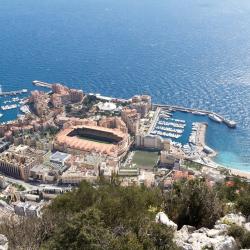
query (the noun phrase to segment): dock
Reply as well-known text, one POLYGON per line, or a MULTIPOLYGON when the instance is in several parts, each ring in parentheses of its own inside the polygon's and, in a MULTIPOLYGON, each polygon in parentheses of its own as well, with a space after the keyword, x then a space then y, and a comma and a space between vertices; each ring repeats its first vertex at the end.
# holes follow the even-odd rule
POLYGON ((206 145, 205 140, 206 131, 207 127, 207 124, 203 123, 198 123, 197 134, 196 133, 197 142, 197 146, 199 147, 208 154, 209 154, 211 158, 212 157, 216 156, 217 152, 212 149, 206 145))
POLYGON ((204 115, 213 115, 219 118, 225 124, 229 127, 231 128, 235 128, 237 124, 235 121, 231 120, 229 120, 218 114, 214 112, 205 110, 196 109, 183 107, 181 106, 172 105, 160 104, 153 104, 153 107, 157 107, 169 109, 171 111, 178 111, 190 113, 204 115))
POLYGON ((46 82, 35 80, 31 83, 33 83, 33 85, 41 87, 43 87, 47 88, 52 89, 52 84, 46 82))

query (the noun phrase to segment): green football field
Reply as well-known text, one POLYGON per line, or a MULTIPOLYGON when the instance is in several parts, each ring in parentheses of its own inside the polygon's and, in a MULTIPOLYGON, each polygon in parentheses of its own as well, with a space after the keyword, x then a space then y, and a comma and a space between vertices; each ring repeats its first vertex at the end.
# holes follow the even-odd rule
POLYGON ((139 151, 135 151, 135 153, 133 157, 132 163, 133 163, 137 165, 137 167, 141 167, 141 168, 145 167, 147 168, 151 167, 153 168, 157 162, 159 155, 158 157, 158 152, 139 151))

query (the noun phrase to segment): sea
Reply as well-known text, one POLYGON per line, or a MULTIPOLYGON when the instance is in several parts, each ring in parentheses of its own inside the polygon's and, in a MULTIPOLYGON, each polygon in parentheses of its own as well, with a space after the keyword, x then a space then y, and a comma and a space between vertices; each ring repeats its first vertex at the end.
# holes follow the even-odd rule
MULTIPOLYGON (((126 98, 136 94, 151 94, 155 103, 172 104, 214 111, 237 122, 237 129, 232 129, 203 117, 177 112, 175 116, 192 122, 206 119, 208 125, 206 143, 218 152, 215 161, 226 166, 250 172, 250 0, 244 0, 90 0, 0 0, 0 83, 4 91, 26 88, 30 90, 36 88, 32 84, 33 79, 51 82, 60 82, 75 88, 80 88, 87 92, 93 92, 105 95, 126 98)), ((20 111, 2 111, 1 122, 14 119, 20 111)), ((0 105, 3 105, 5 99, 0 97, 0 105)))

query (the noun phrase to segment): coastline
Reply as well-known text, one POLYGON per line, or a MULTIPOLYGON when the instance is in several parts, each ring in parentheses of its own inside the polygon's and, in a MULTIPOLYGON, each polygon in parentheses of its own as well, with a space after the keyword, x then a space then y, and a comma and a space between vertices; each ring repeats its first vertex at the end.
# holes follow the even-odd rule
POLYGON ((212 168, 220 169, 218 168, 222 169, 221 168, 228 170, 230 174, 241 178, 245 178, 250 180, 250 172, 248 172, 237 169, 225 166, 226 165, 222 165, 217 163, 212 159, 214 157, 210 158, 207 159, 209 159, 209 163, 205 165, 212 168))
POLYGON ((244 178, 250 179, 250 172, 247 172, 236 169, 230 168, 228 168, 231 174, 237 176, 244 178))
MULTIPOLYGON (((238 176, 244 178, 250 179, 250 169, 249 171, 243 170, 238 169, 237 166, 230 166, 224 165, 215 161, 215 157, 221 152, 215 150, 213 147, 208 146, 206 142, 207 132, 207 128, 208 124, 205 122, 200 122, 199 131, 197 135, 197 144, 198 150, 200 153, 204 149, 211 152, 207 153, 207 156, 203 158, 203 162, 202 159, 197 161, 198 162, 208 166, 208 167, 215 168, 222 168, 228 170, 233 175, 238 176)), ((185 113, 195 114, 200 115, 204 115, 213 114, 220 118, 221 118, 222 122, 230 128, 234 129, 236 126, 236 122, 233 126, 232 124, 234 121, 225 118, 219 114, 212 111, 203 110, 191 108, 187 108, 182 106, 171 105, 155 103, 152 105, 155 107, 159 107, 168 109, 175 112, 175 111, 179 111, 185 113)))
MULTIPOLYGON (((245 178, 250 179, 250 172, 231 167, 218 163, 214 160, 215 156, 220 152, 215 151, 213 148, 209 147, 206 143, 207 130, 208 124, 205 122, 200 122, 200 124, 197 133, 197 143, 198 151, 202 153, 203 150, 208 152, 206 156, 200 160, 196 161, 212 168, 223 168, 227 170, 233 175, 245 178)), ((197 113, 201 115, 215 114, 219 117, 221 117, 224 121, 228 121, 218 114, 215 113, 211 111, 202 110, 194 109, 178 106, 169 105, 165 104, 153 104, 154 107, 159 108, 166 108, 170 110, 171 111, 176 111, 178 110, 182 112, 190 113, 195 114, 195 112, 199 112, 197 113)), ((49 88, 52 87, 47 83, 38 81, 33 81, 33 85, 40 86, 39 84, 46 84, 49 86, 45 86, 49 88), (36 83, 35 85, 34 82, 36 83)), ((117 98, 109 97, 111 100, 117 98)), ((106 100, 107 96, 103 99, 106 100)), ((99 98, 101 97, 100 95, 99 98)))
MULTIPOLYGON (((245 178, 250 180, 250 172, 240 170, 235 168, 229 167, 225 165, 220 164, 214 161, 215 156, 219 153, 213 149, 212 148, 213 152, 214 153, 207 155, 208 164, 207 162, 206 166, 213 168, 217 168, 215 169, 222 168, 228 170, 230 174, 241 178, 245 178)), ((205 126, 205 130, 202 132, 204 132, 200 139, 204 146, 208 147, 205 140, 206 136, 206 130, 207 126, 205 126)))
POLYGON ((214 169, 223 169, 221 168, 228 170, 230 174, 238 177, 243 178, 250 179, 250 172, 244 171, 234 168, 223 165, 218 163, 214 161, 215 156, 219 153, 218 152, 211 148, 206 144, 206 134, 207 126, 209 126, 205 123, 200 123, 197 135, 197 145, 200 149, 202 151, 206 148, 211 149, 211 153, 209 155, 208 153, 204 159, 208 162, 203 164, 206 165, 206 166, 214 169))

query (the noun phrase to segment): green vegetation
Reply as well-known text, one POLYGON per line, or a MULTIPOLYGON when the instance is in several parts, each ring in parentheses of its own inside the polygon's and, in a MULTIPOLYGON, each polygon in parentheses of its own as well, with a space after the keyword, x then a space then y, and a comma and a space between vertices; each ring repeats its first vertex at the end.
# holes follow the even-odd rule
POLYGON ((233 207, 235 211, 241 211, 247 218, 250 214, 250 194, 249 196, 250 190, 250 186, 247 182, 236 177, 235 177, 231 179, 226 179, 225 183, 221 183, 217 184, 216 188, 215 188, 218 194, 218 197, 225 203, 226 203, 230 202, 234 204, 234 207, 233 207))
POLYGON ((244 215, 248 217, 250 214, 250 198, 249 191, 241 191, 236 202, 236 206, 238 210, 240 210, 243 214, 244 215))
POLYGON ((82 104, 79 104, 80 110, 79 108, 75 109, 74 106, 70 105, 65 107, 65 112, 66 110, 67 115, 75 117, 84 118, 86 118, 89 111, 98 101, 95 96, 89 96, 89 95, 84 97, 82 104))
POLYGON ((12 187, 13 186, 19 191, 24 191, 27 189, 25 187, 20 184, 14 183, 12 183, 12 187))
POLYGON ((53 136, 57 134, 59 131, 60 130, 56 127, 50 127, 47 131, 49 135, 49 136, 53 136))
POLYGON ((202 169, 203 165, 202 164, 187 160, 185 160, 183 165, 185 166, 183 167, 189 168, 200 171, 202 169))
POLYGON ((230 170, 224 167, 219 168, 217 169, 219 170, 221 174, 226 176, 230 175, 230 170))
POLYGON ((195 180, 176 182, 171 192, 167 193, 165 202, 165 210, 168 215, 181 227, 184 225, 189 225, 197 227, 206 227, 210 228, 214 226, 215 221, 223 215, 222 204, 218 198, 216 192, 212 189, 207 186, 205 180, 201 179, 195 179, 195 180))
MULTIPOLYGON (((101 179, 95 186, 85 182, 80 183, 79 188, 57 197, 48 207, 44 209, 42 218, 22 218, 20 223, 10 218, 0 224, 0 234, 4 234, 9 240, 10 249, 40 249, 45 250, 56 249, 114 249, 125 250, 136 249, 144 250, 153 249, 158 250, 177 249, 173 239, 173 229, 155 222, 155 216, 157 212, 164 211, 180 228, 184 225, 191 225, 198 228, 203 227, 212 228, 216 220, 224 215, 226 203, 230 200, 235 202, 237 211, 242 211, 245 215, 249 215, 249 199, 247 195, 250 185, 238 179, 234 179, 234 185, 219 184, 214 188, 209 187, 204 179, 199 179, 176 182, 171 190, 165 194, 158 188, 148 188, 141 186, 122 187, 114 175, 110 184, 101 179), (246 199, 241 198, 238 194, 246 195, 246 199)), ((250 242, 249 233, 244 229, 231 225, 229 232, 237 241, 240 247, 249 247, 250 242)))
POLYGON ((173 239, 173 230, 164 225, 155 223, 155 212, 160 210, 163 203, 164 198, 160 190, 156 188, 136 187, 122 187, 114 184, 100 183, 94 187, 84 181, 78 189, 60 196, 55 199, 49 207, 44 210, 43 219, 37 219, 24 218, 20 225, 12 221, 8 221, 0 225, 0 232, 6 235, 9 240, 10 249, 116 249, 172 249, 176 249, 173 239))
POLYGON ((237 244, 240 249, 249 249, 250 247, 250 232, 249 232, 245 229, 242 227, 235 225, 231 225, 229 229, 229 235, 234 237, 236 240, 237 244))
POLYGON ((10 198, 8 196, 7 198, 2 196, 0 196, 0 200, 1 200, 7 203, 8 205, 10 201, 10 198))
POLYGON ((143 151, 137 150, 139 151, 135 151, 132 161, 132 164, 136 164, 138 168, 153 168, 157 163, 159 156, 158 157, 158 152, 143 151))

